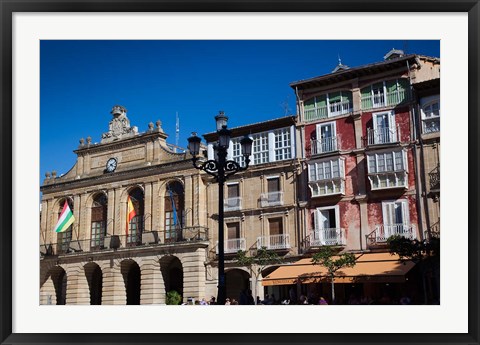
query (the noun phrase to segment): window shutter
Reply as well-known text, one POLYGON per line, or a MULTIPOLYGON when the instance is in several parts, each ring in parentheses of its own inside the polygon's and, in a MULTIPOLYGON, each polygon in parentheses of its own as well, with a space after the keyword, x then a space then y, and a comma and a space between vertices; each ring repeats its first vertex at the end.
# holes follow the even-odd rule
POLYGON ((282 220, 281 218, 277 218, 273 219, 269 219, 269 231, 270 235, 279 235, 283 233, 282 220))
POLYGON ((352 92, 350 91, 342 91, 341 94, 342 98, 342 102, 343 101, 351 103, 353 99, 352 92))
POLYGON ((237 184, 231 184, 233 185, 228 185, 228 198, 237 198, 239 195, 239 185, 237 184))
POLYGON ((326 95, 320 95, 322 96, 317 96, 316 99, 316 105, 318 108, 325 107, 327 103, 326 102, 326 95))
POLYGON ((271 178, 267 180, 268 182, 268 191, 269 193, 278 192, 280 191, 280 185, 279 178, 271 178))
POLYGON ((375 155, 369 155, 368 158, 368 172, 371 173, 375 173, 376 171, 376 166, 375 155))
POLYGON ((371 87, 369 86, 362 89, 361 90, 362 108, 364 109, 368 109, 373 107, 372 99, 371 94, 371 87))
POLYGON ((236 239, 240 238, 240 230, 239 223, 231 223, 227 224, 227 238, 230 239, 236 239))
POLYGON ((329 101, 330 103, 337 102, 341 101, 341 93, 339 92, 333 92, 335 93, 330 93, 328 94, 329 98, 329 101))
POLYGON ((388 80, 390 81, 386 81, 385 85, 386 83, 387 92, 391 93, 396 91, 398 90, 397 85, 397 80, 388 80))
POLYGON ((307 110, 311 110, 315 108, 315 98, 311 98, 311 99, 305 101, 304 104, 304 109, 307 110))

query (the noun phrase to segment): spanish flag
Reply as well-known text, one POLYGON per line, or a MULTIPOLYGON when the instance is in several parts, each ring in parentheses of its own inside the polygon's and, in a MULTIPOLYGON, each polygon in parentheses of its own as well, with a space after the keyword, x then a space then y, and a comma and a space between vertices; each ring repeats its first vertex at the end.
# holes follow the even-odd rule
POLYGON ((130 221, 136 216, 135 210, 132 202, 130 196, 128 196, 127 205, 127 214, 126 233, 128 237, 128 233, 129 225, 130 221))

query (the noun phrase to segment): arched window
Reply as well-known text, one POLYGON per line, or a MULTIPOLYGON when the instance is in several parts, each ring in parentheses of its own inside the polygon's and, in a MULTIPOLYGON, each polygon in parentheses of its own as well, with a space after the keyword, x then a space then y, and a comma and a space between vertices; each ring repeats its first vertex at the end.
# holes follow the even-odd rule
MULTIPOLYGON (((68 252, 72 238, 72 231, 73 225, 72 223, 65 231, 57 233, 57 254, 64 254, 68 252)), ((73 214, 74 209, 72 200, 68 198, 66 198, 59 203, 59 206, 57 214, 58 215, 57 219, 59 219, 61 215, 61 213, 65 204, 65 202, 68 202, 69 207, 73 214)))
POLYGON ((92 207, 91 212, 91 240, 90 245, 91 249, 99 249, 103 248, 105 235, 106 235, 107 208, 107 200, 106 195, 102 193, 95 196, 92 207))
MULTIPOLYGON (((144 226, 144 194, 141 188, 137 187, 129 192, 129 196, 132 203, 135 211, 135 215, 130 221, 128 225, 127 240, 127 246, 135 246, 141 244, 142 238, 141 239, 144 226)), ((128 211, 128 204, 127 209, 128 211)))
POLYGON ((175 181, 168 184, 166 189, 165 200, 165 212, 164 216, 165 222, 165 242, 175 242, 183 239, 182 233, 182 229, 184 225, 184 190, 183 185, 179 182, 175 181))

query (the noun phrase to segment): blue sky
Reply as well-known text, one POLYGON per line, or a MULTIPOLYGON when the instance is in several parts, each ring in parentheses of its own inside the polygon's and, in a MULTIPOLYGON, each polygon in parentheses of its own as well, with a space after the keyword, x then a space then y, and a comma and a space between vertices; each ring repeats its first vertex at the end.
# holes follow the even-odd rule
POLYGON ((222 109, 229 118, 229 128, 276 118, 295 113, 295 96, 289 84, 296 81, 330 73, 338 63, 339 56, 343 64, 353 67, 383 60, 383 56, 392 48, 403 49, 408 53, 440 57, 440 41, 394 41, 372 40, 337 41, 309 40, 236 41, 206 40, 115 41, 43 40, 40 45, 40 181, 44 180, 45 172, 56 170, 58 175, 64 174, 75 164, 76 156, 72 151, 78 147, 80 138, 92 137, 92 142, 100 142, 101 134, 108 131, 108 124, 111 119, 110 111, 113 105, 118 104, 125 106, 132 126, 137 126, 140 132, 146 131, 149 122, 162 121, 162 127, 169 136, 167 142, 175 144, 175 118, 177 112, 180 119, 179 145, 186 147, 189 135, 194 131, 200 134, 215 131, 214 116, 222 109))

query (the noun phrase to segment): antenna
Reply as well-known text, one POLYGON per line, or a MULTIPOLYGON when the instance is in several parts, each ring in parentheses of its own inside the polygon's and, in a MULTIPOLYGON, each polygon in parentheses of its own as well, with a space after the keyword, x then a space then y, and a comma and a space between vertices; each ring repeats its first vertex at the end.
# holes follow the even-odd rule
POLYGON ((289 108, 289 103, 288 103, 290 95, 287 95, 286 99, 281 104, 282 108, 284 108, 284 116, 288 116, 288 115, 291 111, 290 106, 289 108))
POLYGON ((175 144, 178 148, 179 142, 179 132, 180 132, 179 128, 180 124, 179 126, 179 121, 178 112, 176 112, 176 142, 175 144))

